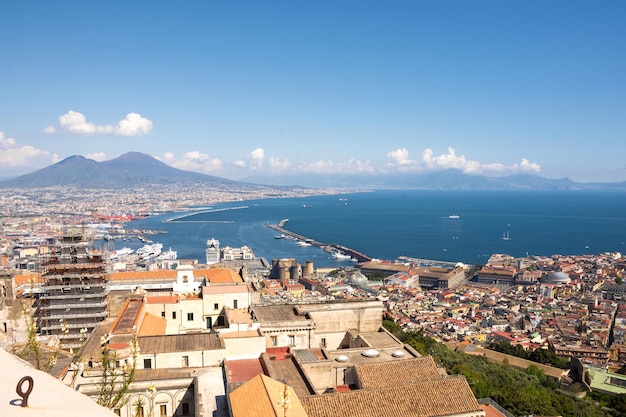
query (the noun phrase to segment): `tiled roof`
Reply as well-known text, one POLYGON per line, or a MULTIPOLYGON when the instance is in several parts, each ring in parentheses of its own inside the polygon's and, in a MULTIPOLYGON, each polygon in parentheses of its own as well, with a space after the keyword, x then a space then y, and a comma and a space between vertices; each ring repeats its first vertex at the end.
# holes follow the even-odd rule
POLYGON ((467 382, 463 376, 451 376, 439 380, 393 387, 389 388, 356 390, 346 393, 335 393, 302 398, 301 402, 309 417, 369 417, 373 416, 384 417, 431 417, 452 415, 464 413, 477 413, 474 415, 484 415, 467 382))
POLYGON ((240 387, 235 390, 230 395, 232 417, 282 417, 286 414, 290 417, 307 417, 307 414, 292 388, 264 375, 258 375, 240 387), (285 387, 289 395, 289 406, 286 413, 280 405, 285 387))
POLYGON ((139 342, 141 354, 166 353, 221 349, 222 347, 219 337, 216 333, 195 333, 191 334, 170 335, 162 336, 155 336, 139 337, 139 342))
POLYGON ((198 270, 194 271, 194 277, 205 277, 209 283, 226 283, 243 282, 242 278, 236 272, 231 269, 227 268, 209 268, 211 269, 198 270))
POLYGON ((167 320, 163 318, 149 313, 145 313, 139 332, 139 336, 146 336, 165 335, 167 320))
POLYGON ((168 279, 175 280, 177 275, 175 270, 157 270, 153 271, 134 271, 114 272, 109 275, 109 279, 113 281, 143 280, 159 280, 168 279))
POLYGON ((357 374, 363 388, 365 389, 386 388, 401 385, 425 382, 437 380, 442 378, 432 357, 430 356, 398 361, 356 365, 357 374))
POLYGON ((174 304, 179 302, 179 298, 178 295, 168 295, 166 296, 150 296, 146 297, 146 303, 149 304, 174 304))

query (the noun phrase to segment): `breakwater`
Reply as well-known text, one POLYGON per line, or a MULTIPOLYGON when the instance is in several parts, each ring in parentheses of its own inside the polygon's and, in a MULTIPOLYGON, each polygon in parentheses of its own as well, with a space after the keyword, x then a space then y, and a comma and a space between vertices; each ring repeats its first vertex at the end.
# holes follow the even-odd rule
POLYGON ((324 243, 296 233, 285 228, 284 226, 288 221, 288 219, 283 219, 277 224, 267 224, 267 227, 281 234, 277 238, 285 237, 295 239, 299 241, 304 242, 313 246, 317 246, 330 253, 338 251, 345 255, 347 255, 359 262, 367 262, 372 260, 372 258, 351 248, 334 243, 324 243))

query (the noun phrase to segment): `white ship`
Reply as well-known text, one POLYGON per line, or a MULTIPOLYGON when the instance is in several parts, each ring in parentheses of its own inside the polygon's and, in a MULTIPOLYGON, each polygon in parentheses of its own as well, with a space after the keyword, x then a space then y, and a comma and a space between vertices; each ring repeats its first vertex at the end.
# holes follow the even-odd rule
POLYGON ((344 253, 338 250, 337 250, 332 253, 332 257, 337 260, 346 260, 355 261, 351 256, 344 253))
POLYGON ((161 254, 163 244, 159 243, 149 244, 145 245, 137 250, 136 252, 139 257, 144 260, 148 260, 153 259, 161 254))
POLYGON ((118 258, 122 258, 133 253, 133 249, 127 247, 123 247, 123 248, 115 250, 111 252, 110 259, 113 260, 118 258))

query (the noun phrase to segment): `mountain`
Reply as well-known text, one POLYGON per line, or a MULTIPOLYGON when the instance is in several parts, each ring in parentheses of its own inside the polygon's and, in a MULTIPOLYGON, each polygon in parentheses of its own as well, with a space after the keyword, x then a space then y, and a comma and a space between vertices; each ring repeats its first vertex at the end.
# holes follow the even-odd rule
POLYGON ((80 156, 71 156, 57 163, 29 174, 24 175, 0 182, 0 188, 16 187, 29 188, 57 186, 71 186, 100 189, 111 188, 123 188, 154 185, 178 184, 182 185, 199 183, 218 188, 238 186, 250 188, 258 186, 174 168, 148 155, 137 152, 129 152, 109 161, 99 162, 80 156))
POLYGON ((80 156, 71 156, 57 163, 29 174, 1 181, 0 188, 16 187, 29 188, 56 186, 71 186, 83 188, 108 189, 142 187, 153 185, 188 185, 201 184, 218 189, 235 188, 252 190, 269 187, 280 188, 308 187, 313 188, 358 189, 380 189, 389 188, 458 190, 626 190, 626 182, 616 183, 578 183, 566 178, 552 179, 530 174, 518 174, 502 177, 490 177, 478 175, 469 175, 454 169, 430 172, 386 174, 292 174, 281 176, 268 176, 256 175, 240 182, 174 168, 148 155, 137 152, 130 152, 108 161, 99 162, 80 156))
POLYGON ((274 186, 296 184, 307 187, 318 188, 330 187, 335 188, 369 188, 373 189, 390 188, 457 190, 608 190, 626 190, 626 182, 616 183, 579 183, 566 178, 552 179, 530 174, 517 174, 501 177, 490 177, 479 175, 469 175, 455 169, 449 169, 441 171, 414 173, 380 174, 304 174, 284 176, 255 176, 254 181, 274 186))

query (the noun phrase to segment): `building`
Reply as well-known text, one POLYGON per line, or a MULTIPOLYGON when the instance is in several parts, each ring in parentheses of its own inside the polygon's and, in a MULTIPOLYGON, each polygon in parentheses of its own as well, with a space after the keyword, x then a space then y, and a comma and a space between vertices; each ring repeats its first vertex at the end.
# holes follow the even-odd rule
POLYGON ((60 348, 71 349, 79 348, 86 337, 100 321, 107 317, 106 304, 108 277, 101 254, 95 252, 82 234, 69 232, 63 235, 58 239, 55 250, 51 251, 48 258, 43 264, 41 273, 42 287, 35 313, 37 326, 42 335, 57 336, 60 340, 60 348))

